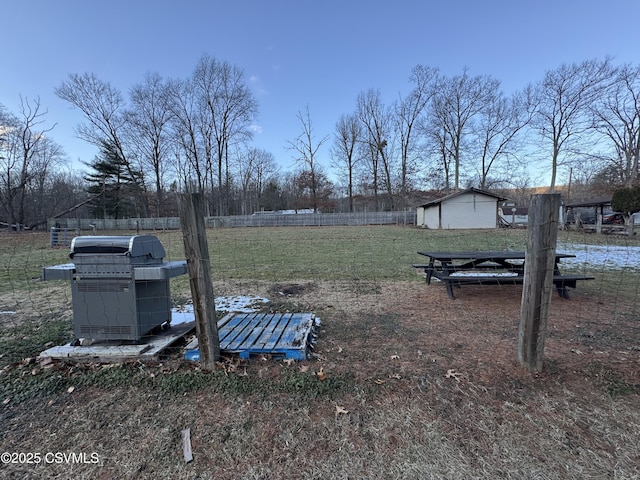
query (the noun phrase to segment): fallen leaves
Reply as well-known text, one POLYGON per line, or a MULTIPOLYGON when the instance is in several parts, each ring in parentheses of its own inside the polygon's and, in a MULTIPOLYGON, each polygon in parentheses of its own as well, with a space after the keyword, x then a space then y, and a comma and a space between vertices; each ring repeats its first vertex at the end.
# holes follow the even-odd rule
POLYGON ((322 381, 326 380, 327 376, 323 369, 323 367, 320 367, 320 369, 316 374, 318 380, 322 381))
POLYGON ((461 382, 460 381, 461 374, 454 369, 449 369, 445 375, 445 378, 449 379, 452 378, 456 380, 457 382, 461 382))
MULTIPOLYGON (((394 380, 401 380, 402 378, 401 374, 397 373, 390 373, 392 374, 388 374, 388 378, 394 380)), ((374 380, 375 384, 380 386, 386 384, 387 380, 380 378, 378 378, 374 380)))
POLYGON ((350 413, 348 412, 350 411, 338 405, 336 405, 336 415, 342 415, 350 413))
POLYGON ((226 358, 221 361, 216 362, 216 369, 221 370, 228 376, 233 373, 242 376, 247 376, 246 366, 244 366, 244 373, 240 372, 240 367, 243 366, 240 360, 236 358, 226 358))

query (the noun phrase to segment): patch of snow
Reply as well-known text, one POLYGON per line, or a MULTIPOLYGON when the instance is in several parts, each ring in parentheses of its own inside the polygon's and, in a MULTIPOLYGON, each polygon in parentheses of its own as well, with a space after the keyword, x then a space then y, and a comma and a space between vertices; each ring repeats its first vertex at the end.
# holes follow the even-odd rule
MULTIPOLYGON (((575 255, 575 258, 563 258, 560 263, 561 270, 565 267, 573 268, 587 271, 618 270, 622 269, 640 271, 640 247, 634 246, 594 245, 565 243, 559 243, 557 247, 558 253, 563 253, 571 255, 575 255)), ((453 273, 452 276, 486 276, 487 272, 478 272, 462 271, 453 273)), ((497 272, 490 275, 493 276, 515 276, 518 274, 511 272, 497 272)))
POLYGON ((559 244, 557 248, 558 252, 575 255, 575 258, 566 258, 561 260, 561 265, 581 267, 587 270, 618 269, 627 269, 640 270, 640 247, 636 246, 589 245, 581 244, 559 244))
POLYGON ((215 300, 216 310, 219 311, 233 312, 248 313, 256 311, 256 305, 269 302, 269 300, 263 297, 239 295, 237 296, 223 297, 216 297, 215 300))
MULTIPOLYGON (((262 303, 266 303, 270 300, 261 297, 245 295, 236 295, 238 296, 215 297, 215 305, 216 311, 225 312, 251 313, 257 310, 257 306, 262 303)), ((178 308, 172 309, 172 316, 171 325, 175 325, 194 321, 194 310, 192 304, 188 304, 178 308)))
POLYGON ((482 276, 486 276, 488 275, 494 277, 511 277, 518 276, 518 274, 514 272, 493 272, 489 274, 486 272, 458 271, 460 272, 455 272, 450 275, 453 276, 467 277, 482 276))

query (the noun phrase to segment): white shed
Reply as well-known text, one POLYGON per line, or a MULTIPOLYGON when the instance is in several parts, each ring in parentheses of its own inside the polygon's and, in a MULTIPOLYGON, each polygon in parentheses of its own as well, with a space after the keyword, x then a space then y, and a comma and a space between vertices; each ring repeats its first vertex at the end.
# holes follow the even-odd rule
POLYGON ((498 228, 498 202, 505 199, 497 195, 475 188, 470 188, 465 190, 454 193, 420 206, 417 209, 417 226, 432 229, 462 229, 485 228, 498 228))

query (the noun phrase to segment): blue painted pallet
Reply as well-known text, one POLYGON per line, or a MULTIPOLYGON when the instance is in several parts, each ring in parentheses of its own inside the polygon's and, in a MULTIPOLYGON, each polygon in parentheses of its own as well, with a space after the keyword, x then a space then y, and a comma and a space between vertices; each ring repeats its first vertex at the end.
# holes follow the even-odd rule
MULTIPOLYGON (((299 360, 304 360, 308 358, 313 338, 313 329, 317 321, 314 315, 310 313, 275 313, 271 314, 257 313, 230 313, 218 322, 218 333, 221 353, 237 353, 241 358, 248 359, 252 356, 259 355, 270 355, 276 357, 299 360)), ((199 360, 199 352, 191 350, 185 353, 185 358, 193 360, 199 360)))

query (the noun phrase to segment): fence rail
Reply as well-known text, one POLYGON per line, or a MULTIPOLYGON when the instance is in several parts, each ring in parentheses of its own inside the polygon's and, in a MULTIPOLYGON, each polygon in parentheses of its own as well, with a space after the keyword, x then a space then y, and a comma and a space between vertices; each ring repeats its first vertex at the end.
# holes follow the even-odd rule
MULTIPOLYGON (((332 226, 355 225, 416 225, 416 211, 405 211, 403 212, 370 212, 348 213, 308 214, 262 214, 239 216, 227 216, 205 217, 206 228, 239 227, 301 226, 332 226)), ((99 219, 53 219, 49 221, 49 229, 74 230, 82 231, 87 230, 99 231, 110 230, 171 230, 180 229, 180 217, 162 217, 157 218, 99 219)))

